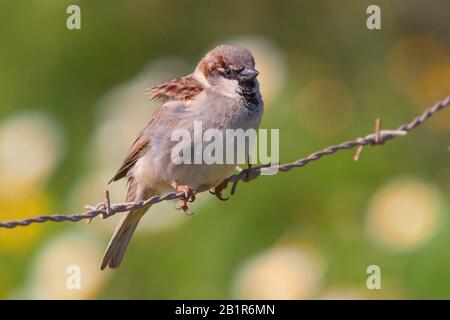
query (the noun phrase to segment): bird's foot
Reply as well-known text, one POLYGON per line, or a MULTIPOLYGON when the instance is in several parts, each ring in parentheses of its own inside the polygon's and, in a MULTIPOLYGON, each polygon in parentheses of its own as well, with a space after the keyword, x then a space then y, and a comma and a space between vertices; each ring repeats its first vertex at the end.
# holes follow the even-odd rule
POLYGON ((183 193, 180 197, 180 205, 175 209, 179 210, 183 210, 184 213, 188 215, 192 215, 193 213, 188 211, 188 207, 187 203, 195 201, 196 198, 194 189, 187 185, 180 185, 175 182, 171 183, 172 187, 178 192, 182 192, 183 193))
POLYGON ((229 199, 229 197, 223 197, 222 195, 223 189, 224 191, 227 187, 228 183, 226 183, 225 181, 223 182, 214 188, 214 191, 212 191, 210 190, 209 192, 214 195, 220 200, 225 201, 229 199))
MULTIPOLYGON (((256 178, 258 175, 254 172, 253 167, 248 158, 248 162, 247 160, 248 165, 247 169, 243 169, 239 167, 240 174, 243 174, 242 181, 247 182, 248 182, 256 178)), ((231 195, 233 195, 235 194, 238 183, 241 180, 237 179, 233 182, 231 190, 231 195)))

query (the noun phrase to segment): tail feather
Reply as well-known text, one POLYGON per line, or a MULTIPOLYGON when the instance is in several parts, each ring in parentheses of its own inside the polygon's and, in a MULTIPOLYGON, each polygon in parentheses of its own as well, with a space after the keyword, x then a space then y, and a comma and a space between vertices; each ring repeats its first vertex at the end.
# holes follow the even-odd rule
POLYGON ((129 242, 141 218, 150 207, 146 207, 126 213, 119 223, 109 243, 104 256, 101 266, 101 270, 105 269, 107 266, 111 268, 116 268, 120 265, 129 242))

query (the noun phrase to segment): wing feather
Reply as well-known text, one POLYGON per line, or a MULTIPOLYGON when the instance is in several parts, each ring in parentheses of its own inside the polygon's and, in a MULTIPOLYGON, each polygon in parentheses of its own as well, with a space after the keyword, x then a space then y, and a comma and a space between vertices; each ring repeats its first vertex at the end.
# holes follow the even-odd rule
POLYGON ((134 165, 138 159, 139 159, 147 152, 150 147, 150 139, 146 135, 141 132, 131 147, 128 155, 124 161, 119 169, 114 176, 108 183, 110 183, 121 179, 126 176, 129 171, 134 165))
POLYGON ((152 100, 161 100, 166 102, 172 100, 177 100, 184 101, 193 99, 198 94, 204 90, 203 86, 191 75, 186 76, 171 80, 161 84, 156 85, 148 90, 147 92, 150 96, 152 100))

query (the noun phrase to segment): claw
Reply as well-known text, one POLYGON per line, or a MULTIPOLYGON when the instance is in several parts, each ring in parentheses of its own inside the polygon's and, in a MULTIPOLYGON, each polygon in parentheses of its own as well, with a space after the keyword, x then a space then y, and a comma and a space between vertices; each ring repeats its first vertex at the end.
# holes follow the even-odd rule
POLYGON ((180 205, 175 209, 179 210, 183 210, 183 212, 187 215, 192 215, 193 213, 189 211, 188 212, 188 207, 187 203, 190 202, 194 202, 196 198, 195 194, 195 190, 189 186, 185 185, 180 185, 175 182, 174 182, 170 184, 175 188, 177 192, 183 192, 183 195, 180 196, 180 205))
POLYGON ((215 187, 213 192, 210 190, 209 192, 214 195, 220 200, 222 201, 226 201, 231 197, 223 197, 222 194, 223 190, 227 188, 227 184, 221 183, 221 184, 215 187))
MULTIPOLYGON (((252 165, 249 158, 247 160, 248 165, 247 169, 244 169, 240 168, 241 170, 240 169, 241 174, 243 171, 245 174, 245 175, 242 180, 245 182, 248 182, 254 179, 256 176, 253 171, 252 169, 252 165)), ((239 180, 235 180, 232 185, 231 191, 231 195, 234 195, 236 191, 236 190, 239 180)))
POLYGON ((230 200, 228 199, 231 197, 223 197, 222 194, 222 190, 218 191, 211 192, 211 193, 216 196, 219 200, 224 201, 230 200))
POLYGON ((179 206, 175 206, 176 209, 179 210, 183 210, 184 214, 189 215, 189 216, 193 215, 193 212, 189 211, 186 202, 185 203, 183 199, 182 201, 181 201, 179 206))

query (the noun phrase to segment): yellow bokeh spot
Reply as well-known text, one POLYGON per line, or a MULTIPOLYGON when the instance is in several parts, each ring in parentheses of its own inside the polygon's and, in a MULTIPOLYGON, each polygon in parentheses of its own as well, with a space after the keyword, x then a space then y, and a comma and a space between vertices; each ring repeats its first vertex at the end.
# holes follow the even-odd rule
MULTIPOLYGON (((44 214, 48 209, 48 198, 46 194, 40 193, 41 194, 30 195, 20 198, 2 198, 0 201, 0 221, 5 221, 18 220, 32 217, 32 216, 44 214)), ((25 228, 19 227, 12 229, 0 229, 0 251, 14 251, 23 250, 33 245, 38 239, 43 231, 44 226, 40 224, 32 224, 25 228)))
POLYGON ((393 48, 388 57, 387 72, 394 86, 410 97, 421 95, 421 90, 417 91, 418 87, 418 82, 430 68, 437 64, 448 62, 450 58, 447 51, 442 45, 432 38, 423 36, 414 36, 401 39, 393 48))
POLYGON ((236 294, 239 298, 246 299, 304 299, 311 298, 317 290, 324 271, 324 266, 322 257, 315 251, 308 248, 290 245, 280 245, 257 257, 249 261, 243 268, 237 280, 236 289, 236 294))
MULTIPOLYGON (((410 99, 418 110, 423 110, 437 101, 444 98, 450 94, 450 54, 443 44, 430 37, 422 36, 412 36, 401 39, 393 48, 388 56, 387 67, 388 76, 393 86, 410 99)), ((438 117, 432 119, 428 124, 433 128, 450 130, 450 114, 445 112, 438 117)))
POLYGON ((79 234, 64 234, 54 239, 44 248, 37 258, 32 274, 31 281, 28 285, 28 293, 32 299, 93 299, 101 292, 110 274, 108 270, 100 271, 99 267, 103 252, 95 238, 89 235, 79 234))
MULTIPOLYGON (((423 110, 423 107, 430 106, 439 100, 444 98, 450 95, 450 61, 439 64, 436 64, 427 69, 422 78, 419 79, 418 85, 421 89, 423 104, 417 109, 423 110)), ((435 117, 431 118, 429 122, 427 122, 430 128, 450 131, 450 113, 448 110, 435 117)))
POLYGON ((391 249, 402 250, 412 249, 423 243, 433 235, 435 234, 438 224, 440 209, 440 197, 435 187, 427 183, 411 178, 407 179, 405 178, 393 182, 384 187, 375 194, 369 206, 367 218, 367 225, 368 231, 372 238, 380 244, 391 249))
POLYGON ((44 113, 34 112, 25 112, 16 114, 4 119, 0 123, 0 168, 1 172, 0 179, 0 199, 9 198, 15 198, 20 199, 34 193, 43 185, 61 157, 62 151, 62 136, 59 126, 48 116, 44 113))

